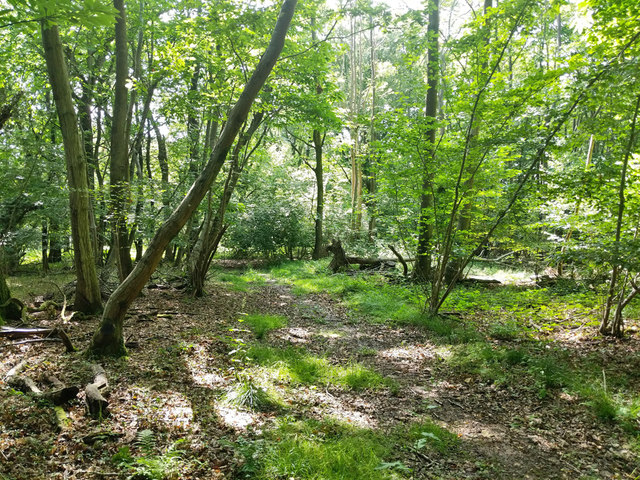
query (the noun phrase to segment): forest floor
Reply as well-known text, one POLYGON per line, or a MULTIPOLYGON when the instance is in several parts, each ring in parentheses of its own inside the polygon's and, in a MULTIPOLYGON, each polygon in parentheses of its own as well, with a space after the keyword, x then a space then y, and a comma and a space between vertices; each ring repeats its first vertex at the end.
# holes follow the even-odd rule
MULTIPOLYGON (((109 415, 95 421, 86 415, 82 396, 64 407, 71 424, 60 430, 51 404, 10 389, 4 382, 6 373, 23 359, 29 363, 23 373, 36 380, 48 373, 80 388, 92 380, 91 360, 82 355, 98 322, 98 318, 61 320, 58 312, 33 322, 40 326, 63 326, 80 352, 66 354, 61 344, 0 342, 0 479, 89 479, 114 478, 155 479, 494 479, 639 479, 640 341, 635 323, 622 341, 597 336, 598 299, 586 288, 575 284, 544 288, 528 285, 459 288, 446 307, 450 314, 431 319, 420 314, 420 292, 377 275, 327 275, 325 263, 297 262, 263 270, 216 268, 204 298, 192 298, 158 275, 135 303, 126 322, 129 356, 100 362, 108 376, 109 415)), ((30 278, 10 279, 14 292, 30 278)))

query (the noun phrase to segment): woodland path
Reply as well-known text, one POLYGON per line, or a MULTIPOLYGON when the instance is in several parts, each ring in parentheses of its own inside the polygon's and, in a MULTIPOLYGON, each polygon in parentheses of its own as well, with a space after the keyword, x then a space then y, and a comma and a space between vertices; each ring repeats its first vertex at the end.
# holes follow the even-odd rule
POLYGON ((267 301, 264 305, 282 305, 290 319, 289 328, 282 329, 272 341, 277 344, 299 344, 319 355, 327 355, 333 362, 344 363, 356 360, 395 380, 400 386, 397 392, 352 393, 341 391, 332 392, 329 398, 319 392, 311 402, 317 415, 331 414, 360 424, 364 427, 388 429, 413 421, 425 415, 460 437, 459 452, 446 456, 435 453, 416 455, 409 451, 405 460, 411 465, 417 478, 502 478, 506 479, 589 478, 636 478, 623 473, 633 471, 628 455, 620 454, 620 445, 610 435, 607 428, 602 429, 585 408, 569 395, 560 393, 552 398, 541 399, 516 385, 500 385, 486 384, 472 377, 459 375, 445 364, 445 352, 430 340, 428 333, 419 328, 373 324, 353 315, 327 295, 310 295, 300 301, 283 285, 273 284, 262 289, 260 295, 267 301))
MULTIPOLYGON (((246 312, 285 315, 289 325, 269 333, 262 342, 273 347, 297 346, 336 365, 358 362, 395 381, 396 388, 355 391, 330 385, 317 388, 306 385, 289 386, 285 395, 292 416, 323 418, 330 416, 360 427, 385 432, 428 417, 460 438, 459 445, 444 453, 426 449, 402 448, 389 461, 399 461, 414 470, 411 478, 461 479, 636 478, 630 474, 638 467, 637 458, 620 445, 619 427, 596 421, 585 404, 559 390, 542 399, 521 385, 487 383, 472 375, 461 375, 447 363, 447 349, 431 341, 428 331, 415 327, 382 325, 360 318, 328 294, 294 295, 290 288, 269 277, 265 281, 237 291, 216 283, 205 298, 193 299, 167 285, 148 290, 135 302, 127 322, 127 332, 136 343, 128 358, 103 362, 112 386, 109 397, 111 416, 102 421, 88 420, 80 400, 66 408, 72 423, 69 429, 58 433, 50 408, 23 395, 12 394, 3 383, 0 387, 0 479, 53 478, 126 478, 131 474, 114 465, 112 458, 124 445, 139 456, 139 431, 153 431, 157 452, 166 452, 169 446, 181 443, 185 467, 176 479, 231 479, 243 461, 232 446, 237 437, 251 439, 274 423, 276 414, 237 410, 219 405, 219 398, 235 380, 235 367, 228 354, 235 346, 228 340, 239 326, 238 319, 246 312), (106 431, 118 435, 87 445, 83 439, 87 434, 106 431)), ((62 354, 58 344, 1 345, 0 378, 21 359, 29 360, 28 372, 34 379, 46 372, 55 374, 69 384, 83 385, 90 377, 89 362, 80 354, 62 354)), ((65 327, 78 348, 86 347, 95 328, 95 320, 72 320, 65 327)), ((57 325, 59 318, 39 323, 57 325)))

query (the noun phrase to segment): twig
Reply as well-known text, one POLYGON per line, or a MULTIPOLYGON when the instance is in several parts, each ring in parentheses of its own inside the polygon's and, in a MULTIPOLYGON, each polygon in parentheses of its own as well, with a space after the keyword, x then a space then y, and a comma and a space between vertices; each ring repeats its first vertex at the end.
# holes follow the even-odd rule
POLYGON ((63 306, 60 314, 64 324, 65 323, 68 322, 73 316, 75 313, 74 311, 68 318, 64 316, 66 311, 67 305, 67 299, 66 295, 59 285, 52 281, 47 280, 45 283, 49 283, 54 285, 58 290, 63 297, 63 306))
POLYGON ((48 338, 31 339, 27 339, 20 341, 7 344, 8 345, 16 345, 32 343, 43 342, 61 342, 63 341, 59 338, 52 338, 46 337, 48 338))

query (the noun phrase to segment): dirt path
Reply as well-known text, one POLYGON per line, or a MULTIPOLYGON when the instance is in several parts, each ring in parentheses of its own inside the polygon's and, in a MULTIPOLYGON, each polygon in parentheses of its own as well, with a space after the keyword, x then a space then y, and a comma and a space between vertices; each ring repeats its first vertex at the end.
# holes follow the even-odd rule
POLYGON ((316 416, 334 415, 360 424, 364 427, 387 429, 429 416, 461 438, 461 445, 457 455, 409 455, 407 459, 416 472, 416 478, 497 478, 512 479, 535 478, 636 478, 628 475, 638 466, 636 457, 611 436, 612 427, 595 421, 584 406, 571 396, 560 392, 544 400, 517 385, 486 384, 472 377, 461 378, 444 363, 442 348, 431 342, 427 333, 418 328, 373 324, 353 316, 327 295, 313 295, 298 299, 283 285, 271 284, 252 296, 254 307, 266 312, 285 313, 290 319, 288 328, 276 332, 269 341, 275 345, 300 345, 316 354, 325 355, 334 363, 358 361, 395 380, 400 386, 398 391, 354 393, 337 389, 326 393, 317 392, 308 400, 316 416))

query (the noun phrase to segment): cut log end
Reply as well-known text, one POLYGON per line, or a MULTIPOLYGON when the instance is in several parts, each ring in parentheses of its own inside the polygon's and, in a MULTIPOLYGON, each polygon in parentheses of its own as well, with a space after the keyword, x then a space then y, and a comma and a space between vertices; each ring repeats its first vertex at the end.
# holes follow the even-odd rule
POLYGON ((109 404, 107 400, 102 395, 99 389, 93 384, 86 385, 85 391, 87 411, 91 417, 97 419, 109 416, 108 406, 109 404))

